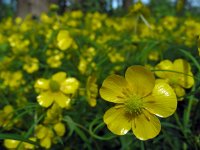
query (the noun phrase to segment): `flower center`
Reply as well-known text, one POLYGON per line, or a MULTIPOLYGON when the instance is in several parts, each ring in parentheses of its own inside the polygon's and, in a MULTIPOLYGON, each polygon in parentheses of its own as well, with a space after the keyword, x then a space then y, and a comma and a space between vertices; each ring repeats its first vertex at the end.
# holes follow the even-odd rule
POLYGON ((50 83, 49 83, 51 91, 54 92, 56 92, 60 90, 60 85, 57 81, 53 80, 50 80, 50 83))
POLYGON ((143 105, 142 98, 136 95, 131 95, 127 100, 125 104, 125 107, 127 111, 128 112, 135 115, 139 115, 142 111, 143 105))

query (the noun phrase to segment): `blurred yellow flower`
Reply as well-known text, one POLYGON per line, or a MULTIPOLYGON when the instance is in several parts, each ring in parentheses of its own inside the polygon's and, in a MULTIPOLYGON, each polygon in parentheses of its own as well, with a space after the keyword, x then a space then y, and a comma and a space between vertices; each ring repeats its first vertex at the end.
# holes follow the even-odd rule
POLYGON ((153 51, 149 53, 148 58, 149 60, 154 61, 158 61, 159 59, 159 55, 160 55, 158 51, 153 51))
POLYGON ((35 133, 36 137, 40 140, 40 145, 45 148, 48 149, 50 148, 52 144, 52 140, 54 136, 53 131, 49 128, 41 124, 40 124, 36 126, 35 133))
POLYGON ((4 79, 3 80, 3 83, 4 85, 9 87, 14 90, 16 90, 14 89, 25 83, 25 80, 23 79, 23 75, 21 71, 9 72, 11 71, 4 71, 0 73, 0 78, 4 79))
POLYGON ((65 125, 63 123, 59 122, 55 124, 53 128, 58 136, 60 136, 60 137, 64 135, 66 130, 65 129, 65 125))
POLYGON ((13 125, 15 123, 10 120, 13 118, 14 113, 14 109, 12 105, 7 105, 3 107, 3 110, 0 110, 0 127, 2 127, 8 130, 11 129, 11 128, 13 125))
POLYGON ((62 50, 67 50, 71 45, 72 47, 73 41, 73 40, 70 35, 68 31, 66 30, 60 30, 57 36, 57 40, 58 44, 57 42, 58 47, 62 50))
POLYGON ((169 60, 164 60, 157 64, 155 68, 162 71, 156 71, 155 73, 158 77, 166 80, 174 89, 176 93, 178 98, 180 98, 177 100, 182 100, 182 98, 185 94, 185 92, 184 88, 186 89, 191 88, 194 84, 194 79, 193 74, 191 71, 191 67, 189 63, 186 60, 182 59, 176 59, 173 63, 169 60), (175 72, 170 72, 173 71, 175 72), (167 71, 164 71, 165 70, 167 71))
POLYGON ((106 111, 103 118, 104 122, 106 123, 109 130, 115 134, 119 135, 123 135, 127 133, 131 129, 137 138, 141 140, 147 140, 153 138, 159 134, 161 127, 160 121, 156 116, 165 118, 171 115, 175 112, 177 105, 177 101, 176 96, 173 90, 167 83, 163 82, 155 81, 155 77, 151 71, 142 66, 132 66, 127 69, 125 74, 125 78, 121 76, 117 75, 111 75, 105 79, 100 90, 100 94, 103 99, 110 102, 117 103, 115 106, 106 111))
POLYGON ((92 75, 93 76, 89 76, 87 80, 86 89, 87 100, 88 102, 91 107, 95 107, 97 102, 96 103, 96 99, 98 95, 98 86, 96 82, 97 79, 96 76, 92 75))
POLYGON ((38 59, 33 57, 27 56, 26 58, 25 56, 23 68, 26 72, 31 74, 32 73, 38 70, 39 68, 39 63, 38 59))
POLYGON ((54 74, 51 79, 47 80, 48 79, 41 78, 36 81, 35 86, 36 90, 39 90, 40 94, 41 95, 37 96, 37 100, 40 105, 44 107, 48 107, 54 102, 56 102, 60 107, 65 108, 63 107, 68 108, 70 105, 71 98, 70 96, 74 94, 77 90, 79 86, 79 83, 77 79, 72 77, 66 78, 66 73, 64 72, 59 72, 55 74, 54 74))
POLYGON ((162 23, 164 28, 171 31, 172 30, 175 28, 176 28, 177 24, 177 18, 173 16, 165 16, 167 17, 163 18, 162 23))
MULTIPOLYGON (((35 148, 36 147, 32 144, 26 142, 22 142, 17 140, 9 139, 5 139, 4 142, 4 146, 8 149, 12 150, 16 149, 25 150, 30 150, 35 148), (19 145, 20 143, 21 145, 20 146, 19 145), (18 145, 19 147, 19 148, 18 149, 18 145)), ((30 138, 29 139, 29 140, 36 141, 36 138, 32 137, 30 138)))
POLYGON ((61 107, 58 107, 60 106, 56 103, 54 103, 51 108, 48 109, 46 115, 45 119, 44 120, 44 124, 54 124, 61 121, 62 119, 62 113, 61 115, 62 111, 61 107))
POLYGON ((20 141, 9 139, 5 139, 4 142, 4 146, 9 149, 16 149, 18 146, 20 142, 20 141))

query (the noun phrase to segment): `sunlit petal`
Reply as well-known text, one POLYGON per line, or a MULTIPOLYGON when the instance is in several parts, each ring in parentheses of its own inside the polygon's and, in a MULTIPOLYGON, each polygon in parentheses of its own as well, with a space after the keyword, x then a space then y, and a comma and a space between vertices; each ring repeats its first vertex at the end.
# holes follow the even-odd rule
POLYGON ((67 107, 65 108, 69 107, 71 99, 67 96, 60 92, 56 92, 58 93, 55 93, 53 97, 54 97, 55 102, 62 108, 67 107))
POLYGON ((126 112, 123 107, 119 108, 115 107, 113 107, 106 111, 106 112, 103 117, 104 121, 107 125, 108 129, 115 134, 119 135, 123 135, 127 133, 131 128, 131 116, 128 114, 126 112))
POLYGON ((126 96, 124 92, 127 92, 128 88, 128 84, 126 80, 122 77, 117 75, 111 75, 105 79, 103 83, 101 88, 100 89, 100 94, 102 98, 108 101, 116 103, 122 103, 126 100, 126 96))
POLYGON ((162 82, 161 80, 157 81, 156 80, 156 84, 151 94, 151 95, 148 96, 144 98, 143 103, 144 101, 144 107, 150 111, 152 113, 157 115, 158 116, 163 117, 167 117, 171 115, 175 112, 177 105, 177 99, 174 91, 166 82, 162 82))
POLYGON ((132 87, 133 90, 135 94, 142 96, 145 96, 149 94, 152 90, 155 84, 155 78, 152 72, 148 69, 142 66, 132 66, 128 68, 125 74, 125 77, 128 82, 132 87))
POLYGON ((175 68, 173 68, 173 63, 169 60, 164 60, 162 61, 158 64, 157 64, 155 68, 157 69, 155 70, 161 70, 159 71, 155 71, 155 73, 158 77, 163 78, 171 78, 174 74, 175 73, 171 72, 166 70, 171 70, 171 71, 175 68))
POLYGON ((194 84, 194 80, 193 75, 191 71, 191 67, 189 63, 185 60, 181 59, 176 59, 174 62, 174 70, 178 71, 176 72, 181 72, 184 74, 177 74, 177 76, 176 76, 178 84, 185 88, 191 88, 194 84))
POLYGON ((41 78, 37 80, 34 86, 36 89, 47 90, 49 87, 49 81, 47 79, 41 78))
POLYGON ((66 75, 68 75, 64 72, 59 72, 57 73, 52 76, 52 80, 53 80, 59 83, 60 84, 66 79, 66 75))
POLYGON ((132 121, 132 129, 134 134, 138 139, 142 140, 146 140, 151 139, 158 135, 161 129, 161 125, 159 119, 157 117, 145 110, 142 111, 144 112, 134 118, 132 121))
POLYGON ((49 107, 53 102, 53 98, 52 93, 47 91, 48 92, 42 92, 38 97, 37 95, 37 100, 40 105, 44 107, 49 107))

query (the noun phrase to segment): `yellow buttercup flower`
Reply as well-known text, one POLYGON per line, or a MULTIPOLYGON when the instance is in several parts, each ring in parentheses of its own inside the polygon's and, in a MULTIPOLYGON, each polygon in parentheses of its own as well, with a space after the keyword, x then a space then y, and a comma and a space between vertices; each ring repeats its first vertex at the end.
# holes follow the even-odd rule
POLYGON ((57 40, 58 44, 57 42, 58 47, 62 50, 66 50, 67 49, 73 44, 73 40, 70 35, 68 31, 66 30, 63 30, 59 31, 59 32, 57 36, 57 40))
POLYGON ((107 126, 109 130, 115 134, 119 135, 123 135, 127 133, 131 129, 137 138, 141 140, 147 140, 153 138, 159 134, 161 127, 160 121, 156 116, 165 118, 171 115, 175 112, 177 105, 177 101, 176 96, 173 90, 166 82, 156 81, 154 76, 152 72, 146 68, 142 66, 132 66, 127 69, 125 74, 125 78, 121 76, 117 75, 111 75, 105 79, 100 89, 100 93, 101 97, 107 101, 112 102, 117 104, 105 112, 103 119, 107 126))
POLYGON ((49 128, 41 124, 40 124, 36 126, 35 132, 36 136, 40 141, 40 145, 45 148, 48 149, 50 148, 52 144, 52 140, 54 135, 52 130, 49 128))
POLYGON ((23 73, 20 71, 11 72, 9 71, 4 71, 0 73, 0 79, 1 77, 4 81, 3 82, 4 85, 9 87, 14 90, 21 85, 25 83, 25 80, 23 78, 23 73))
POLYGON ((68 108, 70 105, 70 100, 71 102, 70 96, 74 94, 77 90, 79 86, 79 83, 77 79, 75 78, 69 77, 71 78, 66 78, 66 73, 64 72, 59 72, 55 74, 54 74, 51 79, 47 80, 42 78, 37 80, 35 84, 36 91, 37 90, 39 90, 40 94, 41 95, 37 96, 37 100, 40 105, 44 107, 48 107, 54 102, 56 102, 60 107, 65 108, 63 107, 68 108))
POLYGON ((11 129, 14 124, 14 122, 12 122, 13 114, 14 116, 14 109, 12 105, 7 105, 3 107, 3 110, 0 110, 0 127, 2 127, 6 129, 7 130, 11 129))
POLYGON ((174 89, 176 93, 179 98, 178 100, 182 100, 182 98, 185 94, 185 90, 183 89, 187 89, 190 88, 194 85, 194 81, 193 74, 191 71, 191 67, 189 63, 186 60, 182 59, 176 59, 173 63, 169 60, 164 60, 157 64, 155 68, 159 70, 167 70, 165 71, 156 71, 155 74, 159 77, 166 80, 174 89), (173 71, 175 72, 170 72, 173 71))

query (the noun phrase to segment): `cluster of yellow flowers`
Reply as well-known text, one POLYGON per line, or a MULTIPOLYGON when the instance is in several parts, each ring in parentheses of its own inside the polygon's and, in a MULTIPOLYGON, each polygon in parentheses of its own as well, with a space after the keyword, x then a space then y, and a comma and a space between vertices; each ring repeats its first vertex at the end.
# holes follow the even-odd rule
MULTIPOLYGON (((70 112, 84 110, 82 115, 92 115, 88 113, 94 107, 98 107, 98 103, 105 106, 106 104, 100 101, 101 98, 117 104, 105 112, 103 119, 109 130, 115 134, 120 135, 125 135, 131 128, 136 138, 143 140, 151 139, 157 136, 162 128, 158 117, 166 118, 174 113, 177 107, 177 101, 184 100, 185 96, 195 84, 193 68, 188 60, 180 58, 168 57, 168 53, 177 53, 179 45, 184 45, 187 49, 191 49, 197 44, 196 35, 200 35, 200 22, 192 17, 186 18, 178 18, 175 16, 167 16, 159 20, 149 17, 150 10, 139 2, 130 9, 129 14, 123 17, 112 17, 97 12, 93 13, 84 13, 80 11, 75 11, 67 12, 61 16, 54 12, 49 14, 43 13, 37 21, 28 16, 24 19, 18 18, 13 19, 7 18, 0 23, 0 98, 2 99, 0 103, 0 127, 5 131, 9 130, 10 133, 15 133, 13 126, 21 129, 26 132, 32 126, 33 130, 28 137, 28 139, 39 143, 42 148, 49 149, 55 144, 58 144, 62 138, 66 136, 67 126, 62 119, 70 112), (116 74, 123 72, 127 67, 125 78, 116 74), (33 118, 28 123, 26 117, 33 118), (170 45, 177 45, 176 49, 170 45)), ((35 145, 25 142, 12 139, 4 139, 4 146, 8 149, 15 149, 19 147, 23 149, 35 149, 35 145)), ((97 114, 92 114, 93 118, 97 114)))

